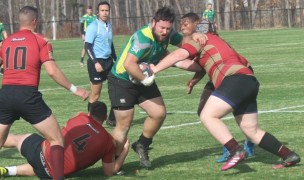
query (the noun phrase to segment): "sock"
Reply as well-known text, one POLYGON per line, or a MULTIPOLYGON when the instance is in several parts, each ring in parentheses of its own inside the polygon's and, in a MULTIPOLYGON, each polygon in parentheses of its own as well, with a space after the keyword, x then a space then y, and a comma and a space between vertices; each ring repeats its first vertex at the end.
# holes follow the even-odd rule
POLYGON ((90 109, 92 103, 88 102, 88 111, 89 113, 90 109))
POLYGON ((231 154, 233 154, 236 150, 240 148, 240 146, 237 141, 233 138, 226 143, 224 145, 228 150, 230 153, 231 154))
POLYGON ((81 57, 81 58, 80 62, 83 63, 84 59, 84 57, 81 57))
POLYGON ((15 166, 8 166, 10 167, 5 167, 8 171, 7 176, 16 176, 17 174, 17 167, 15 166))
POLYGON ((147 138, 143 136, 145 135, 141 134, 141 136, 139 138, 138 142, 144 146, 147 147, 149 147, 150 144, 152 144, 152 139, 154 138, 147 138))
POLYGON ((284 158, 288 156, 291 152, 289 149, 280 142, 272 135, 266 132, 261 140, 259 144, 260 147, 273 154, 275 154, 282 158, 284 158))
POLYGON ((50 147, 50 151, 51 157, 52 157, 50 161, 51 161, 51 165, 53 172, 53 176, 52 174, 53 179, 57 180, 59 179, 63 179, 64 175, 64 148, 61 146, 59 145, 55 145, 50 147))
POLYGON ((113 108, 111 108, 108 119, 111 121, 115 122, 116 120, 114 113, 113 108))

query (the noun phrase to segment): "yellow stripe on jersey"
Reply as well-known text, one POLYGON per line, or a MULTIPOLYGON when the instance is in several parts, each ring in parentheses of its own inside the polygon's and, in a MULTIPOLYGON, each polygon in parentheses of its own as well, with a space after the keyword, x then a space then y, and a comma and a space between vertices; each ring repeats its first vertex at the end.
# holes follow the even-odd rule
POLYGON ((131 42, 132 38, 130 38, 120 57, 120 58, 116 67, 116 72, 119 74, 121 74, 125 72, 126 71, 123 65, 126 59, 126 57, 130 48, 131 44, 131 42))

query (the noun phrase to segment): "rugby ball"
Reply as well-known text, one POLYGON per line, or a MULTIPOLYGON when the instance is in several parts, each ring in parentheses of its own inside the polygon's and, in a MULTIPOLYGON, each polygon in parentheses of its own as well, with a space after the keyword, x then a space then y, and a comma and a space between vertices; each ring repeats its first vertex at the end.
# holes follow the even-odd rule
MULTIPOLYGON (((141 69, 143 74, 147 77, 151 76, 152 74, 153 76, 153 73, 151 69, 150 68, 150 67, 148 63, 143 62, 139 64, 139 68, 141 69)), ((129 74, 129 78, 132 83, 136 84, 140 84, 140 82, 135 79, 130 75, 129 74)))

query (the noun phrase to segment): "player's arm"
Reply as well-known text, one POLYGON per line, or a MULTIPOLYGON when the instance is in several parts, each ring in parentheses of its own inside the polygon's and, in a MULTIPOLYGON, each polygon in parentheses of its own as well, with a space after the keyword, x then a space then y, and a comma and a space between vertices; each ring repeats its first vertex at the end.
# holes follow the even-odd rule
POLYGON ((110 176, 118 172, 123 164, 124 161, 128 153, 129 149, 129 140, 127 140, 124 146, 124 148, 120 155, 116 158, 114 162, 110 163, 104 163, 104 162, 102 163, 103 165, 104 172, 106 176, 110 176))
POLYGON ((199 72, 203 70, 199 64, 194 60, 189 59, 185 59, 185 60, 180 61, 175 64, 174 66, 179 68, 185 70, 193 72, 199 72))
POLYGON ((71 91, 72 92, 76 95, 82 97, 83 100, 87 99, 89 93, 83 88, 80 88, 75 86, 71 83, 53 60, 50 60, 43 63, 46 70, 49 76, 58 84, 66 89, 71 91))
POLYGON ((8 36, 6 31, 4 30, 3 29, 2 35, 3 39, 6 39, 8 36))
POLYGON ((116 61, 117 57, 114 45, 113 41, 112 43, 111 48, 111 56, 114 61, 116 61))
POLYGON ((190 54, 189 53, 187 50, 180 48, 167 55, 164 59, 163 59, 155 66, 151 66, 152 71, 156 74, 157 73, 168 68, 172 66, 178 62, 188 58, 190 54))
POLYGON ((199 72, 196 72, 192 78, 193 79, 190 79, 187 83, 187 94, 191 94, 192 91, 194 86, 205 76, 206 72, 207 71, 203 70, 199 72))
POLYGON ((138 62, 138 58, 134 55, 130 53, 128 53, 125 61, 123 67, 124 65, 124 67, 128 73, 130 75, 136 80, 141 81, 139 82, 145 86, 149 86, 153 84, 154 80, 155 79, 154 74, 151 76, 145 76, 137 63, 138 62))

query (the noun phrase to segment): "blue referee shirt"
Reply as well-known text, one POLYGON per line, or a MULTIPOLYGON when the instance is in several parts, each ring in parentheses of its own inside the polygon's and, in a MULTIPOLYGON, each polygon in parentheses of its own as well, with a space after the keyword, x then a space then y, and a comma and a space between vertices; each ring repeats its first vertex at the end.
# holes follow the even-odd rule
POLYGON ((93 46, 93 50, 96 58, 100 58, 107 59, 111 56, 111 47, 113 39, 112 28, 112 24, 108 22, 106 23, 97 19, 94 21, 87 27, 85 37, 85 42, 91 43, 93 46))

